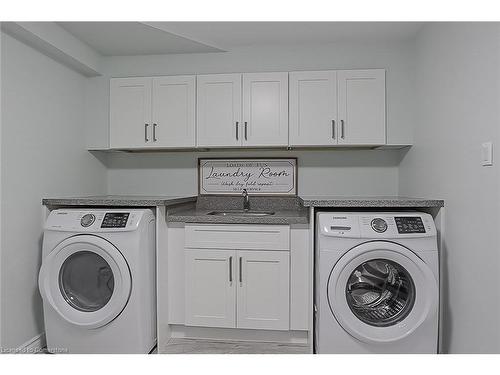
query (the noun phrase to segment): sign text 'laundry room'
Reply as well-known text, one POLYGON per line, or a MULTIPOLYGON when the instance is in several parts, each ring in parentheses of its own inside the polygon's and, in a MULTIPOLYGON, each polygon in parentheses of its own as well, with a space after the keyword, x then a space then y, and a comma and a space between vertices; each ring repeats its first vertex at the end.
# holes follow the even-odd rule
POLYGON ((296 173, 297 159, 199 159, 199 191, 201 195, 210 194, 240 194, 245 188, 249 194, 275 195, 296 195, 296 183, 297 177, 296 173))

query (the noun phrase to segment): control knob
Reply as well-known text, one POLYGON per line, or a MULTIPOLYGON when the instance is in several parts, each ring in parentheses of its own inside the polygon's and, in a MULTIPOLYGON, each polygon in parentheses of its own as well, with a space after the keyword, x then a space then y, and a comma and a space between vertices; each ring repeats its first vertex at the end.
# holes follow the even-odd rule
POLYGON ((88 227, 94 223, 95 219, 95 215, 91 214, 85 214, 81 219, 81 221, 80 222, 82 227, 88 227))
POLYGON ((382 233, 386 231, 388 226, 387 227, 387 223, 384 219, 380 218, 376 218, 371 221, 371 225, 372 229, 378 233, 382 233))

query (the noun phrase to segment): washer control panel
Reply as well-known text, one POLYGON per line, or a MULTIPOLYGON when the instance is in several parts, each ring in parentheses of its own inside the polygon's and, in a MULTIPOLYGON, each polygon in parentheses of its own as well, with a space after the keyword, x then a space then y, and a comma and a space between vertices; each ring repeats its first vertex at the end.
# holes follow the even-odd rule
POLYGON ((102 221, 101 228, 125 228, 127 224, 128 216, 129 218, 130 213, 126 212, 115 212, 111 213, 106 213, 102 221))
POLYGON ((378 239, 430 237, 435 236, 437 232, 432 216, 427 213, 419 212, 410 212, 361 212, 357 213, 347 212, 318 212, 318 227, 320 235, 332 237, 357 238, 369 238, 378 239))
POLYGON ((398 232, 398 233, 402 234, 411 233, 426 233, 425 227, 421 217, 415 216, 407 217, 409 216, 399 216, 394 217, 398 232))

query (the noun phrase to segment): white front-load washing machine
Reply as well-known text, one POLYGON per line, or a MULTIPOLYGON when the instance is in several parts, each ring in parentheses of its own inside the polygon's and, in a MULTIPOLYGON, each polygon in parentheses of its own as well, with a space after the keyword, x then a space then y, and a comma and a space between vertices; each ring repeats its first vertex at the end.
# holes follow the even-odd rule
POLYGON ((315 345, 317 353, 438 353, 439 263, 436 230, 433 219, 429 214, 418 212, 318 212, 316 218, 316 254, 315 309, 315 345))
POLYGON ((87 353, 149 353, 156 343, 155 242, 155 216, 150 209, 60 209, 51 211, 45 225, 42 255, 42 264, 39 275, 39 289, 42 296, 47 347, 50 352, 87 353))

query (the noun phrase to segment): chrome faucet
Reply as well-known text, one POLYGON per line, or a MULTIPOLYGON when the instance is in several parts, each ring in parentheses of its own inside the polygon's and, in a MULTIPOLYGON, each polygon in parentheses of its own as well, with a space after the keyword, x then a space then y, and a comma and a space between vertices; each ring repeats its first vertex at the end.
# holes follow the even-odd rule
POLYGON ((243 209, 246 210, 250 210, 250 204, 249 197, 248 193, 246 189, 243 189, 242 193, 243 197, 243 209))

